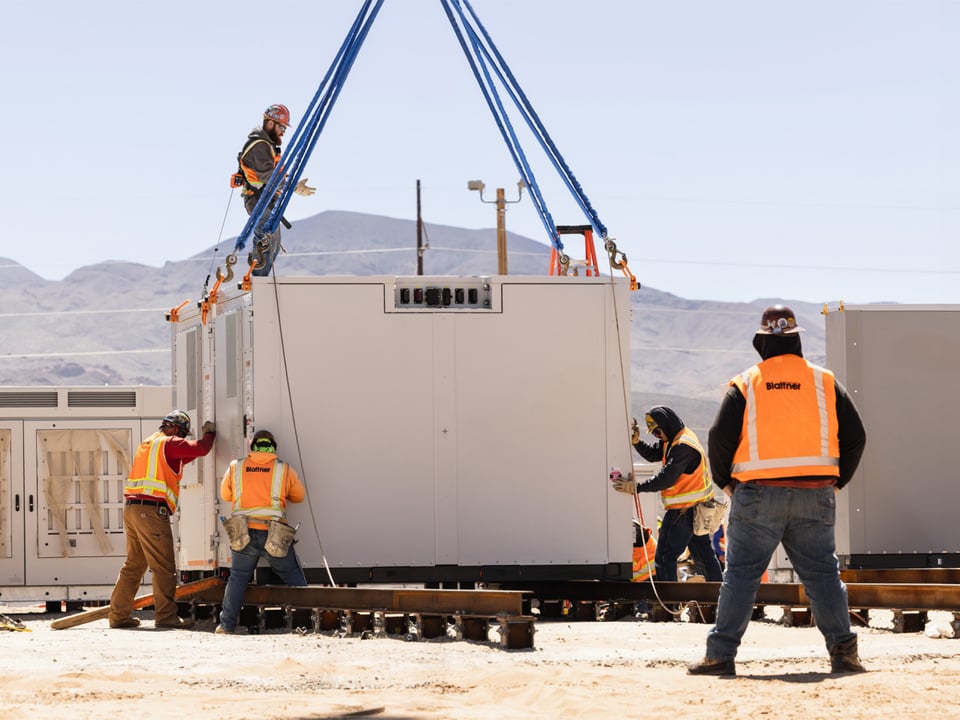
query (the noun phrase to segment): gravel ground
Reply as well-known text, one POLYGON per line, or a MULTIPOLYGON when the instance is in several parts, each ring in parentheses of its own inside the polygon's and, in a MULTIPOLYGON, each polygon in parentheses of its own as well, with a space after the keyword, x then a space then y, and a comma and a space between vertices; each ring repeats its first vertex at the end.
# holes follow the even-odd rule
POLYGON ((813 627, 787 627, 771 617, 750 624, 738 660, 737 679, 690 677, 684 667, 702 655, 707 625, 687 622, 650 623, 630 618, 607 622, 538 621, 533 650, 502 650, 496 642, 481 643, 443 639, 408 642, 396 637, 362 639, 329 634, 268 632, 257 635, 216 636, 209 620, 190 630, 154 631, 150 612, 140 614, 144 626, 135 630, 110 630, 104 620, 61 631, 50 630, 54 615, 19 615, 31 632, 3 632, 4 653, 0 659, 0 717, 5 719, 104 718, 131 711, 151 720, 158 718, 329 718, 367 715, 389 719, 550 718, 715 718, 734 717, 811 720, 818 718, 960 718, 960 641, 950 638, 952 613, 931 613, 927 632, 895 633, 890 613, 872 613, 869 627, 860 629, 861 657, 870 672, 861 675, 831 676, 822 638, 813 627))

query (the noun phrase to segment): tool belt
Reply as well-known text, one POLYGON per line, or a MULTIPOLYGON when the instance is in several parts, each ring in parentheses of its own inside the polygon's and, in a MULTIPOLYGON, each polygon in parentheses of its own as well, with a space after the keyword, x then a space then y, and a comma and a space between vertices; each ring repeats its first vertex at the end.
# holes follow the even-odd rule
POLYGON ((248 525, 248 518, 244 515, 234 515, 227 519, 222 519, 222 523, 227 534, 229 540, 231 551, 240 552, 249 544, 250 540, 248 525))
POLYGON ((286 557, 289 549, 293 544, 296 532, 296 528, 278 520, 271 520, 268 527, 267 536, 264 547, 267 553, 274 557, 281 558, 286 557))
POLYGON ((694 534, 699 536, 706 535, 712 535, 720 526, 724 519, 728 506, 718 498, 714 498, 700 503, 694 506, 693 524, 693 530, 694 534))

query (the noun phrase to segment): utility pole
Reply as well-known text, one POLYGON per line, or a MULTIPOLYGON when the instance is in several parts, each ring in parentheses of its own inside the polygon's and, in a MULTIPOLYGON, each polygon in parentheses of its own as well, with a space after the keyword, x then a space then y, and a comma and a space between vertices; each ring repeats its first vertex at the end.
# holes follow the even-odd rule
POLYGON ((421 212, 421 187, 420 180, 417 178, 416 185, 417 221, 416 226, 417 248, 417 270, 416 275, 423 276, 423 224, 421 212))
POLYGON ((497 188, 497 195, 496 203, 497 211, 497 239, 498 261, 498 275, 508 275, 507 258, 507 251, 505 221, 506 202, 504 188, 497 188))
POLYGON ((498 262, 498 275, 508 275, 505 217, 506 204, 519 202, 522 196, 522 189, 526 186, 522 179, 517 183, 518 191, 518 199, 506 202, 504 188, 497 188, 496 201, 488 201, 483 199, 484 183, 479 180, 468 181, 468 190, 479 191, 481 202, 490 203, 496 203, 497 211, 497 240, 498 262))

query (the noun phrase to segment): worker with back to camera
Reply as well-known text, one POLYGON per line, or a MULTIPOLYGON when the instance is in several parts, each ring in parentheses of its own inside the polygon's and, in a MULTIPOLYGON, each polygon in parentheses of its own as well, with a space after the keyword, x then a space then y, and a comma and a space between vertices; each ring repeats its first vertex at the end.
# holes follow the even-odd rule
POLYGON ((835 545, 836 494, 850 481, 858 465, 867 440, 858 409, 833 373, 804 359, 796 316, 789 307, 777 305, 766 308, 752 342, 762 361, 732 379, 709 434, 709 458, 716 483, 732 500, 727 528, 726 568, 719 596, 715 625, 708 633, 705 657, 688 667, 688 674, 734 676, 738 646, 751 618, 759 584, 775 550, 781 542, 805 589, 816 625, 824 637, 833 673, 864 672, 858 653, 857 635, 851 631, 846 587, 841 579, 835 545))
POLYGON ((635 420, 632 442, 638 453, 648 461, 662 463, 661 470, 651 479, 643 483, 637 483, 631 479, 621 479, 615 482, 614 488, 623 493, 659 492, 665 510, 658 537, 655 562, 657 579, 665 581, 678 581, 677 560, 689 546, 691 556, 704 568, 707 581, 718 582, 722 581, 722 570, 714 552, 710 535, 694 535, 694 506, 713 499, 713 489, 703 449, 697 437, 670 407, 654 406, 645 415, 647 430, 658 439, 652 445, 641 440, 639 427, 635 420))
MULTIPOLYGON (((247 214, 251 216, 265 187, 280 163, 283 136, 290 125, 290 113, 286 105, 272 104, 264 111, 262 125, 251 131, 238 156, 239 170, 237 177, 247 214)), ((255 276, 269 276, 275 259, 281 248, 281 234, 279 226, 273 233, 257 240, 249 260, 257 265, 251 273, 255 276)), ((302 196, 309 196, 315 194, 315 188, 308 186, 305 178, 299 181, 292 192, 302 196)), ((273 207, 272 202, 264 212, 256 231, 261 230, 273 207)), ((281 189, 282 185, 278 185, 277 192, 281 189)))
POLYGON ((286 502, 300 503, 306 496, 305 487, 294 469, 277 457, 277 442, 269 430, 259 430, 254 434, 247 457, 233 461, 222 479, 220 491, 223 500, 232 503, 232 517, 225 524, 231 543, 231 567, 216 634, 234 634, 247 588, 261 556, 266 558, 270 566, 285 584, 292 586, 306 586, 307 581, 293 546, 293 528, 286 524, 286 502))
POLYGON ((176 564, 170 519, 179 503, 179 486, 185 465, 195 459, 207 455, 213 446, 216 434, 215 424, 209 420, 203 424, 201 440, 187 440, 191 428, 189 415, 181 410, 174 410, 162 419, 159 429, 140 444, 136 452, 124 490, 125 503, 123 517, 127 557, 121 569, 110 599, 109 624, 111 628, 134 628, 140 625, 139 619, 132 616, 135 595, 147 570, 151 570, 155 613, 155 628, 189 628, 194 622, 178 617, 175 593, 177 581, 176 564))

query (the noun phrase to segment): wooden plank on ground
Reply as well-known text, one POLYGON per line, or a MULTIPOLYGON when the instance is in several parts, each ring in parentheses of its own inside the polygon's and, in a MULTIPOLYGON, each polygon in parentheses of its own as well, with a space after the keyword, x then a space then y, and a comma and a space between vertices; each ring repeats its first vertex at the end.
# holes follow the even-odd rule
MULTIPOLYGON (((51 628, 56 630, 74 627, 107 618, 110 610, 110 605, 86 611, 57 620, 51 623, 51 628)), ((222 585, 222 580, 215 576, 180 585, 175 589, 175 600, 186 600, 213 588, 222 585)), ((136 611, 153 605, 153 593, 136 597, 133 606, 136 611)))

